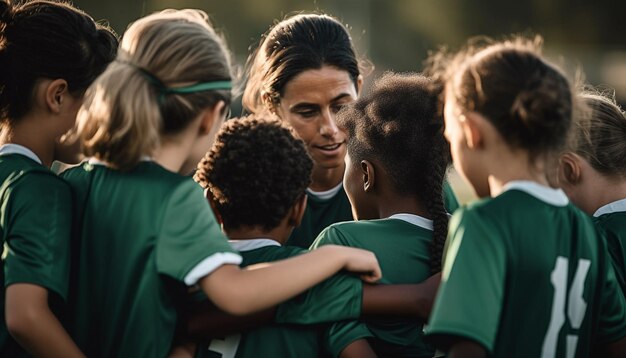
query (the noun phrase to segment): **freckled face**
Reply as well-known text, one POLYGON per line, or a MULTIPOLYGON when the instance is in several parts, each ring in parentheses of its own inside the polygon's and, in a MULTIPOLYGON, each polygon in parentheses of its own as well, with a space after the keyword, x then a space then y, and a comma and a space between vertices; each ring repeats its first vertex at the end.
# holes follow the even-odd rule
POLYGON ((306 144, 308 152, 314 161, 315 166, 327 169, 337 168, 343 166, 346 152, 346 136, 336 125, 335 116, 342 107, 353 102, 357 99, 357 89, 348 72, 329 66, 324 66, 319 69, 306 70, 298 75, 288 82, 284 89, 284 93, 277 108, 277 114, 291 125, 306 144))

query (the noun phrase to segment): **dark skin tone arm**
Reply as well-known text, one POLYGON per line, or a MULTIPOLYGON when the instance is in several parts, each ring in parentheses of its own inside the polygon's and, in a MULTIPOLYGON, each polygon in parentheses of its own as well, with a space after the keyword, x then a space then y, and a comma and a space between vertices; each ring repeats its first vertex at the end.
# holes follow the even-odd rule
POLYGON ((453 344, 448 352, 447 358, 486 358, 486 350, 479 344, 469 340, 459 340, 453 344))
POLYGON ((341 358, 376 358, 377 356, 369 344, 366 339, 361 339, 351 343, 347 347, 343 349, 339 356, 341 358))
MULTIPOLYGON (((439 272, 420 284, 404 285, 363 285, 362 317, 394 316, 399 317, 411 317, 423 322, 427 322, 440 281, 441 274, 439 272)), ((195 341, 204 342, 210 341, 212 337, 217 337, 249 330, 272 323, 276 307, 249 315, 241 316, 230 315, 216 308, 210 301, 195 303, 185 311, 187 335, 195 341)))
POLYGON ((621 339, 605 346, 603 356, 612 358, 625 357, 626 357, 626 337, 622 337, 621 339))

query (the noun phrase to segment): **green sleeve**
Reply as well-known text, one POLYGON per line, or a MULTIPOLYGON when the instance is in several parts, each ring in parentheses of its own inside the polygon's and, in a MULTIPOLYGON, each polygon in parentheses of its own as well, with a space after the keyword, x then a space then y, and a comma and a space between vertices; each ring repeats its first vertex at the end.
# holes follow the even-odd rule
POLYGON ((599 344, 606 344, 614 342, 625 336, 626 336, 626 299, 622 293, 617 281, 613 265, 607 261, 609 255, 604 246, 600 244, 600 250, 605 251, 604 255, 606 264, 606 271, 604 277, 605 279, 604 286, 600 293, 602 295, 600 307, 600 316, 597 334, 599 344))
POLYGON ((336 226, 332 225, 323 230, 312 243, 310 249, 313 250, 325 245, 336 245, 349 246, 343 236, 340 230, 336 226))
MULTIPOLYGON (((279 323, 312 324, 330 322, 346 319, 357 319, 361 314, 361 309, 363 290, 363 284, 360 279, 350 274, 344 273, 338 273, 292 299, 279 305, 276 314, 275 321, 279 323)), ((332 236, 340 233, 331 226, 323 230, 316 239, 311 249, 327 244, 336 243, 332 236)))
POLYGON ((506 271, 506 262, 505 249, 498 234, 481 219, 475 211, 462 209, 455 213, 450 223, 449 237, 451 241, 445 260, 442 276, 442 281, 428 327, 427 333, 436 345, 440 346, 459 338, 472 340, 484 346, 490 353, 493 349, 499 324, 499 318, 502 306, 506 271), (481 306, 485 309, 476 309, 481 306))
POLYGON ((5 287, 15 283, 29 283, 44 287, 56 293, 65 300, 67 295, 68 287, 71 246, 72 197, 69 185, 52 173, 32 172, 25 174, 6 190, 3 197, 2 218, 5 231, 6 257, 4 264, 5 287))
POLYGON ((448 213, 454 213, 460 206, 460 205, 456 196, 452 188, 448 182, 449 181, 445 181, 444 180, 443 185, 444 205, 448 213))
MULTIPOLYGON (((275 321, 279 323, 312 324, 348 319, 356 319, 361 315, 362 295, 362 281, 353 275, 342 273, 338 273, 300 295, 278 306, 275 321)), ((337 238, 341 232, 332 226, 322 231, 312 245, 311 250, 327 244, 341 244, 341 240, 337 238)))
POLYGON ((276 313, 275 320, 278 323, 309 324, 314 324, 347 319, 355 319, 359 317, 361 313, 362 297, 362 284, 361 280, 348 274, 338 273, 300 295, 279 305, 276 313))
POLYGON ((373 335, 365 324, 358 321, 339 321, 330 325, 324 334, 324 349, 334 357, 338 357, 345 348, 357 340, 373 337, 373 335))
POLYGON ((158 272, 184 282, 188 285, 193 285, 201 278, 209 274, 224 264, 241 264, 241 257, 235 250, 230 247, 224 234, 222 233, 208 202, 204 197, 202 190, 193 180, 189 179, 176 187, 169 198, 164 211, 161 227, 156 249, 156 263, 158 272))

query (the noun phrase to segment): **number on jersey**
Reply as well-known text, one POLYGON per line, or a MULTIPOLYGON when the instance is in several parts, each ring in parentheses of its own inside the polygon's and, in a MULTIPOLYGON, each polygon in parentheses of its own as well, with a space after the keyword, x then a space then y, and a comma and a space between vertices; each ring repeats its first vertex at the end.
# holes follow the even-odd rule
MULTIPOLYGON (((550 323, 542 347, 542 358, 551 358, 555 357, 559 333, 566 320, 565 313, 568 271, 569 262, 568 258, 558 256, 556 262, 555 267, 551 274, 551 282, 554 288, 554 293, 550 323)), ((583 298, 584 285, 590 266, 590 260, 584 259, 579 259, 574 279, 569 290, 567 304, 567 317, 572 328, 579 329, 583 321, 586 312, 587 304, 583 298)), ((578 336, 568 334, 566 340, 566 358, 573 358, 575 354, 578 340, 578 336)))

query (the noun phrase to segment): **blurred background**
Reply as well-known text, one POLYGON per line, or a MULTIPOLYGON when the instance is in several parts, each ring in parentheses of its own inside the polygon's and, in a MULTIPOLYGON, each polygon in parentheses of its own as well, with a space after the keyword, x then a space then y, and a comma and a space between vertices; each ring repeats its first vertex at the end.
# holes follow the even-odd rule
MULTIPOLYGON (((167 8, 199 8, 209 13, 215 26, 224 34, 239 65, 243 66, 251 49, 256 48, 262 36, 274 22, 298 11, 313 11, 327 13, 337 17, 348 26, 360 56, 372 63, 375 70, 365 78, 366 90, 368 84, 386 70, 403 71, 420 71, 429 51, 443 45, 453 49, 459 48, 469 37, 483 35, 498 38, 511 33, 541 34, 545 41, 545 52, 552 61, 565 66, 572 75, 579 69, 583 71, 588 82, 614 91, 623 108, 626 102, 626 0, 481 0, 225 0, 74 0, 75 4, 97 19, 104 20, 121 35, 129 23, 144 15, 167 8)), ((462 202, 471 199, 471 193, 457 176, 452 175, 450 179, 462 202)))

